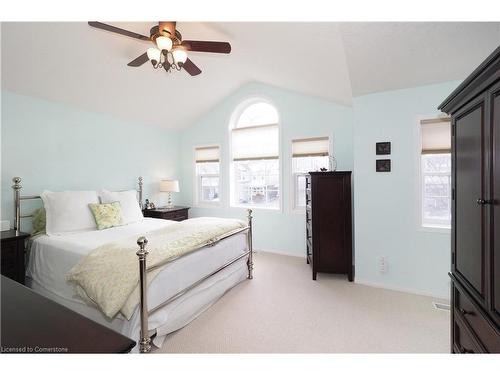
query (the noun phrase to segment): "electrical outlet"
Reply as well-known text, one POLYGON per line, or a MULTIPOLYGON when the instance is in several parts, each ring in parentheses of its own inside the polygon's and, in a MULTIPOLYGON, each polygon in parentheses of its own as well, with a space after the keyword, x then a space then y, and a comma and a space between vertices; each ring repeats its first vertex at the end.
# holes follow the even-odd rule
POLYGON ((378 259, 378 269, 379 273, 387 273, 387 268, 388 268, 387 264, 387 260, 385 256, 380 256, 378 259))

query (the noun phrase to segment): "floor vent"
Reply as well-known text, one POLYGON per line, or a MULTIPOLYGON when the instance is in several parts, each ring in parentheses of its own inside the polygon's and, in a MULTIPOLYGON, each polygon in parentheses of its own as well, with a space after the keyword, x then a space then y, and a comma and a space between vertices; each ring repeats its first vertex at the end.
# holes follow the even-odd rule
POLYGON ((450 305, 442 303, 436 302, 432 302, 433 305, 435 309, 439 310, 443 310, 448 311, 450 310, 450 305))

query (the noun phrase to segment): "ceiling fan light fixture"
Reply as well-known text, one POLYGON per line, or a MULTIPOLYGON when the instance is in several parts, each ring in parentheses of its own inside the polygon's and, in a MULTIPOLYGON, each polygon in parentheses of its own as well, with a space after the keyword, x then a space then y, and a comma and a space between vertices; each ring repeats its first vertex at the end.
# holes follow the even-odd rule
POLYGON ((160 61, 161 57, 161 52, 159 49, 152 47, 147 49, 147 55, 149 59, 155 67, 160 61))
POLYGON ((187 52, 184 48, 180 46, 176 46, 172 51, 172 55, 175 63, 178 64, 183 64, 186 62, 187 58, 187 52))
POLYGON ((162 51, 164 50, 169 51, 172 49, 172 45, 173 45, 172 41, 169 37, 163 36, 159 36, 155 40, 159 50, 162 51))
POLYGON ((88 22, 89 26, 99 29, 130 37, 135 39, 152 43, 154 47, 147 49, 147 51, 128 63, 127 66, 136 67, 142 66, 149 60, 154 69, 161 69, 169 72, 175 70, 183 70, 192 76, 197 76, 202 72, 188 57, 187 51, 192 52, 205 52, 227 54, 231 53, 231 45, 227 42, 191 40, 183 40, 181 33, 177 30, 175 21, 161 21, 150 29, 149 36, 140 34, 100 22, 88 22))

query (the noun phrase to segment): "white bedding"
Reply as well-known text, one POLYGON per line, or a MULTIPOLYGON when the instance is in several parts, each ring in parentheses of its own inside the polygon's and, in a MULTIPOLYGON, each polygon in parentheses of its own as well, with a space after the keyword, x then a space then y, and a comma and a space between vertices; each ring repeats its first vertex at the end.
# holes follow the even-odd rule
MULTIPOLYGON (((43 235, 35 237, 32 241, 27 270, 27 276, 32 279, 34 288, 51 298, 56 300, 100 323, 105 324, 136 340, 137 340, 139 319, 137 309, 129 322, 119 314, 112 322, 95 308, 87 306, 74 292, 72 285, 65 280, 67 272, 92 250, 104 244, 133 235, 145 235, 149 232, 172 224, 170 221, 145 217, 143 221, 105 230, 76 233, 53 237, 43 235)), ((213 246, 190 254, 167 265, 153 281, 148 289, 148 307, 151 309, 222 265, 246 251, 246 235, 242 233, 224 240, 213 246)), ((158 329, 158 335, 164 335, 186 324, 209 306, 226 291, 244 279, 246 275, 245 259, 242 259, 191 291, 163 311, 160 311, 150 318, 150 329, 158 329), (208 289, 214 285, 213 291, 208 289), (174 311, 178 312, 176 317, 174 311)))

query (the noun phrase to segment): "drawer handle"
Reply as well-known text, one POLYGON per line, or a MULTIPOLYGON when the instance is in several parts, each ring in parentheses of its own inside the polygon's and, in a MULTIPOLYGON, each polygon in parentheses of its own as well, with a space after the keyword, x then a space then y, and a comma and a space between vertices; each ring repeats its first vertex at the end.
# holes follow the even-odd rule
POLYGON ((478 200, 476 201, 478 205, 482 205, 493 204, 493 200, 487 200, 479 198, 480 199, 476 199, 478 200))
POLYGON ((465 316, 466 315, 473 315, 473 312, 468 311, 462 308, 459 308, 459 312, 463 315, 465 316))

